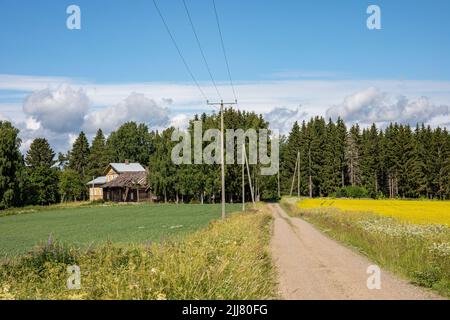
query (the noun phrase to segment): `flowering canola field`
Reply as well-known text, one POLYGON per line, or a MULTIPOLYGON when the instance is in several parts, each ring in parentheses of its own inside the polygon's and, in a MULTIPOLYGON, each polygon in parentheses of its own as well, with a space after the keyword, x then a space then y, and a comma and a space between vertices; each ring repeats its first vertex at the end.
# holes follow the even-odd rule
POLYGON ((450 201, 424 201, 396 200, 342 199, 303 199, 299 201, 298 206, 303 209, 328 208, 334 208, 348 212, 370 212, 386 216, 393 217, 406 222, 421 224, 443 224, 450 225, 450 201))

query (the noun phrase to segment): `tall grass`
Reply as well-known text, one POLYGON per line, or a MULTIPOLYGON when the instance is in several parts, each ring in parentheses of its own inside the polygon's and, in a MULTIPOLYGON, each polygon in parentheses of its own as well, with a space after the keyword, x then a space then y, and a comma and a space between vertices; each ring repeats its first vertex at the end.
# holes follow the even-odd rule
POLYGON ((0 299, 266 299, 273 298, 275 294, 275 280, 268 246, 270 235, 271 216, 266 211, 257 213, 237 214, 226 220, 213 222, 206 228, 179 240, 160 244, 125 246, 109 244, 91 249, 79 249, 65 246, 57 242, 51 241, 23 257, 5 262, 0 267, 0 299), (66 283, 69 276, 66 268, 70 265, 79 265, 81 272, 81 290, 68 290, 66 283))
POLYGON ((360 212, 347 212, 331 208, 302 209, 294 202, 283 199, 282 206, 290 215, 301 217, 317 226, 330 236, 355 248, 379 265, 384 267, 409 279, 412 283, 432 289, 445 296, 450 297, 450 227, 443 225, 420 225, 403 222, 391 217, 386 217, 375 214, 360 212))

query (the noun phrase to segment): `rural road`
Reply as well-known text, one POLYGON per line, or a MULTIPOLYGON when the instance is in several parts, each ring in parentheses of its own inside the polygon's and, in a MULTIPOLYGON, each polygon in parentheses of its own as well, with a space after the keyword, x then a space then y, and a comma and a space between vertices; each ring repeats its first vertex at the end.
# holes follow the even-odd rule
POLYGON ((271 245, 272 254, 278 271, 279 293, 281 298, 291 300, 314 300, 319 299, 327 300, 331 299, 348 300, 375 299, 390 300, 405 299, 409 300, 422 299, 442 299, 441 297, 425 290, 414 286, 403 280, 397 278, 388 272, 381 270, 381 289, 367 289, 367 280, 370 275, 367 271, 368 266, 373 265, 369 260, 348 248, 327 237, 310 224, 301 219, 289 217, 278 204, 271 204, 271 208, 274 216, 274 227, 271 245))

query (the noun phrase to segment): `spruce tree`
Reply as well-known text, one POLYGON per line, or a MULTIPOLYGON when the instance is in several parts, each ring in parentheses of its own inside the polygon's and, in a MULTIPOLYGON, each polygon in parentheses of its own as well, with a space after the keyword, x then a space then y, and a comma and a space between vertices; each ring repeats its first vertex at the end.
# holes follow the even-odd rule
POLYGON ((55 203, 59 201, 58 182, 58 169, 54 167, 55 162, 54 158, 55 154, 51 148, 47 140, 43 138, 37 138, 32 142, 25 158, 29 180, 27 186, 27 202, 30 204, 46 205, 55 203))
POLYGON ((347 135, 346 142, 346 157, 349 177, 351 186, 359 186, 361 182, 360 161, 360 130, 358 125, 353 125, 347 135))
POLYGON ((106 146, 106 142, 105 137, 101 129, 98 129, 97 133, 93 140, 88 159, 87 170, 89 177, 97 177, 103 175, 105 170, 109 163, 109 159, 106 146))
POLYGON ((20 138, 18 136, 19 130, 12 126, 11 122, 5 121, 0 121, 0 209, 12 206, 22 205, 22 196, 21 183, 23 175, 23 158, 19 150, 21 142, 20 138))
POLYGON ((80 176, 83 181, 87 179, 87 169, 89 162, 89 144, 86 136, 82 130, 79 135, 75 141, 69 154, 69 162, 68 167, 71 169, 76 171, 80 176))

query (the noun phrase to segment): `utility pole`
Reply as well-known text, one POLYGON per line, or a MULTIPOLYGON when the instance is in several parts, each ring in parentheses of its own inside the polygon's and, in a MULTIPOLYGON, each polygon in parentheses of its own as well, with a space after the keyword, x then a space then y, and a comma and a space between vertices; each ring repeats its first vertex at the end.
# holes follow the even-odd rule
POLYGON ((311 158, 311 148, 310 145, 308 150, 309 164, 309 197, 312 198, 312 192, 313 194, 312 185, 312 178, 311 167, 312 163, 311 158))
POLYGON ((297 159, 296 159, 294 171, 292 179, 291 189, 290 192, 290 196, 292 196, 293 190, 295 179, 296 174, 297 170, 297 168, 299 160, 299 152, 297 155, 297 159))
POLYGON ((248 160, 247 158, 245 145, 244 143, 243 154, 244 152, 245 161, 247 169, 249 184, 253 206, 254 210, 256 207, 254 193, 254 191, 252 187, 252 181, 250 173, 248 160))
POLYGON ((277 174, 277 186, 278 196, 279 200, 281 198, 280 183, 280 169, 279 167, 277 174))
POLYGON ((219 103, 210 103, 208 100, 207 103, 209 105, 220 105, 221 125, 221 137, 220 141, 221 145, 221 192, 222 205, 221 212, 222 219, 226 219, 225 210, 225 169, 224 148, 224 104, 231 105, 237 104, 237 100, 234 101, 236 102, 228 103, 224 103, 222 99, 219 103))
POLYGON ((241 155, 242 163, 242 210, 244 213, 245 209, 245 157, 244 153, 245 149, 245 140, 243 141, 242 150, 242 157, 241 155))
POLYGON ((297 167, 298 171, 298 198, 300 198, 300 163, 301 165, 300 160, 300 151, 298 151, 298 169, 297 167))

